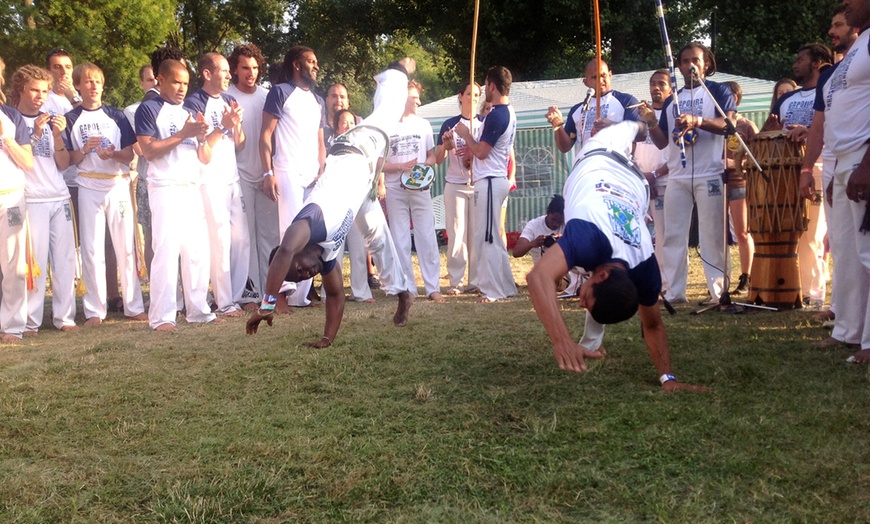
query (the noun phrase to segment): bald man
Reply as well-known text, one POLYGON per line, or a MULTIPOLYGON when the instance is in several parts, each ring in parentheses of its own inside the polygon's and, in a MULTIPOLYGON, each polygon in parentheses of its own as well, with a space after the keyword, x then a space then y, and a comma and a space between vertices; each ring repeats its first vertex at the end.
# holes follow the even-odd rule
POLYGON ((137 110, 135 119, 137 140, 143 155, 148 161, 148 187, 152 213, 153 246, 154 254, 151 270, 149 324, 156 331, 176 331, 178 269, 180 260, 187 322, 210 322, 216 319, 209 306, 206 297, 209 279, 209 254, 208 233, 202 199, 199 191, 200 167, 211 161, 211 147, 206 137, 209 129, 202 113, 192 114, 182 105, 189 85, 189 73, 181 61, 165 60, 160 66, 158 73, 159 97, 143 102, 137 110))

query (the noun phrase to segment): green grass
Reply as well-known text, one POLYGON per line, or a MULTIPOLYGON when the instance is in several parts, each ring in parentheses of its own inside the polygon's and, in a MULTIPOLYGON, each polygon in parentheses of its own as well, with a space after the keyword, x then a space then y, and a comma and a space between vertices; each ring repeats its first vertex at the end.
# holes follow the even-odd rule
MULTIPOLYGON (((336 344, 324 351, 302 347, 322 334, 323 308, 300 309, 252 337, 244 335, 243 319, 229 319, 224 325, 181 325, 177 333, 160 334, 115 318, 99 327, 65 335, 50 329, 17 345, 0 346, 0 522, 408 522, 857 522, 870 520, 870 430, 867 368, 846 365, 847 350, 814 350, 809 343, 829 334, 809 320, 812 312, 688 315, 696 306, 678 306, 679 315, 666 318, 676 376, 714 389, 709 394, 663 394, 642 341, 637 318, 609 330, 605 340, 609 355, 580 376, 558 370, 547 338, 523 287, 517 299, 489 305, 474 304, 472 297, 449 298, 446 305, 417 300, 407 328, 391 327, 395 300, 378 294, 376 304, 349 303, 336 344)), ((565 301, 562 308, 572 330, 580 336, 583 315, 574 301, 565 301)), ((518 283, 523 284, 526 261, 514 261, 518 283)), ((694 273, 690 293, 701 299, 700 276, 694 273)))

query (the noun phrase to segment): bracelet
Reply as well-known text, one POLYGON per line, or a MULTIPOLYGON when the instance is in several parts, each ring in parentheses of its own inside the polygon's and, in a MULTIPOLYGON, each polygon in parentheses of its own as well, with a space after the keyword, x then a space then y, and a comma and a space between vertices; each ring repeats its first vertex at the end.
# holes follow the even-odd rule
POLYGON ((559 121, 555 121, 550 124, 552 125, 554 130, 558 130, 564 126, 564 121, 561 119, 557 120, 559 121))
POLYGON ((230 130, 222 125, 221 125, 216 129, 219 129, 224 135, 228 135, 230 134, 230 130))
POLYGON ((655 169, 651 173, 654 180, 658 178, 658 175, 655 169))
POLYGON ((325 340, 327 341, 327 345, 324 347, 328 347, 331 346, 332 342, 328 337, 324 336, 319 340, 325 340))
POLYGON ((277 302, 278 298, 277 296, 268 294, 264 294, 264 297, 262 303, 265 305, 270 305, 274 306, 277 302))
POLYGON ((671 381, 676 381, 676 379, 674 375, 670 374, 663 374, 659 379, 660 382, 663 386, 666 382, 671 381))
POLYGON ((273 176, 273 171, 271 170, 269 170, 263 173, 263 178, 265 178, 269 176, 273 176))
POLYGON ((62 147, 58 149, 55 149, 55 152, 59 152, 66 151, 66 148, 64 147, 62 147))
POLYGON ((800 171, 801 175, 802 174, 806 173, 813 174, 813 169, 811 168, 802 168, 800 171))
POLYGON ((700 127, 702 126, 703 122, 703 117, 699 116, 697 118, 697 123, 695 127, 701 128, 700 127))

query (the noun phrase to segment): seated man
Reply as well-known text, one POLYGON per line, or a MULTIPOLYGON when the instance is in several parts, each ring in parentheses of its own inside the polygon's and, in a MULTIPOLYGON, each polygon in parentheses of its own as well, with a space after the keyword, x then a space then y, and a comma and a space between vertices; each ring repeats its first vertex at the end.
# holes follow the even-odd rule
POLYGON ((562 234, 564 226, 564 197, 555 194, 548 206, 546 215, 530 220, 524 227, 512 251, 513 257, 520 258, 531 251, 533 263, 537 264, 541 257, 555 242, 562 234))
POLYGON ((356 222, 381 273, 382 288, 389 295, 398 295, 399 302, 393 321, 398 327, 406 324, 414 295, 408 291, 408 282, 398 262, 398 256, 379 204, 373 197, 373 189, 389 144, 389 133, 401 115, 406 97, 408 77, 415 69, 414 61, 406 57, 376 77, 378 84, 375 96, 374 112, 364 125, 357 126, 336 139, 336 143, 330 148, 323 174, 286 231, 269 267, 263 303, 247 322, 246 333, 255 334, 262 319, 271 325, 278 292, 284 281, 301 282, 321 273, 326 297, 326 320, 323 337, 310 346, 321 348, 331 346, 340 327, 344 306, 344 289, 341 271, 337 269, 336 258, 342 254, 344 241, 358 214, 364 220, 356 222))
POLYGON ((554 345, 554 355, 561 369, 582 373, 588 368, 583 358, 602 358, 603 324, 620 322, 629 319, 639 309, 646 344, 658 373, 662 387, 666 392, 680 389, 705 390, 676 381, 672 373, 667 339, 658 303, 661 280, 649 232, 643 220, 649 201, 649 188, 645 179, 627 160, 633 140, 643 140, 648 132, 644 123, 626 121, 599 131, 581 150, 574 168, 564 187, 566 225, 562 236, 526 277, 535 309, 554 345), (580 304, 587 309, 584 336, 579 345, 574 342, 562 316, 556 298, 556 281, 576 265, 590 273, 579 292, 580 304))

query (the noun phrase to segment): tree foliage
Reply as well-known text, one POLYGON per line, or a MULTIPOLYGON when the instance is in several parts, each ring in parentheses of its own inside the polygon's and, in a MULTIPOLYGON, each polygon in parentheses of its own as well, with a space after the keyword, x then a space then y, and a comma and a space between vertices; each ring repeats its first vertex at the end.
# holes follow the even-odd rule
POLYGON ((43 0, 32 6, 9 4, 0 11, 0 20, 7 22, 0 33, 0 44, 9 74, 21 65, 31 63, 45 67, 45 53, 54 48, 62 48, 69 52, 75 63, 90 61, 101 67, 106 77, 105 102, 120 106, 142 97, 138 85, 138 68, 148 62, 148 55, 166 36, 174 23, 173 17, 166 15, 175 11, 175 0, 93 0, 86 2, 63 0, 43 0), (34 27, 30 28, 26 22, 28 17, 32 18, 34 27))
MULTIPOLYGON (((45 0, 28 7, 25 0, 0 4, 0 39, 10 69, 27 62, 42 64, 45 52, 54 47, 66 47, 77 62, 90 59, 106 70, 108 86, 107 99, 116 103, 138 97, 135 71, 154 47, 169 41, 184 49, 194 64, 199 54, 210 51, 229 53, 236 44, 247 41, 260 45, 272 65, 280 63, 289 46, 299 43, 314 48, 321 64, 321 86, 342 82, 349 87, 353 108, 364 114, 374 86, 371 77, 390 61, 408 53, 419 60, 418 77, 425 84, 424 102, 452 94, 457 84, 469 76, 474 5, 473 1, 454 3, 418 0, 45 0), (35 28, 27 28, 27 16, 33 17, 35 28)), ((674 51, 690 40, 712 40, 721 71, 771 79, 788 75, 798 46, 815 41, 827 42, 826 32, 834 3, 805 0, 769 0, 763 3, 746 0, 664 0, 668 30, 674 51)), ((592 4, 561 0, 482 0, 475 70, 478 80, 491 65, 506 65, 518 81, 582 76, 584 64, 595 55, 592 4)), ((603 54, 617 73, 665 67, 654 0, 600 0, 603 54)))

